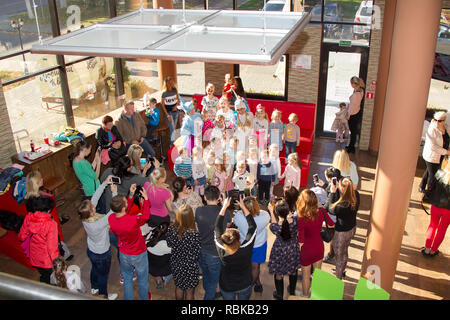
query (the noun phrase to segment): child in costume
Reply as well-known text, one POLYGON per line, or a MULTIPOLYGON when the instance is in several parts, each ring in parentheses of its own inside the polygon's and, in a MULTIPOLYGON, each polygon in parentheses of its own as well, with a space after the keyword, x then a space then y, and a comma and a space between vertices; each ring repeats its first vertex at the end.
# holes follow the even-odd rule
POLYGON ((180 133, 180 137, 173 144, 178 148, 182 146, 187 148, 189 158, 191 155, 194 145, 195 136, 202 135, 203 122, 200 114, 196 112, 195 104, 191 102, 186 103, 180 98, 180 103, 177 109, 184 110, 185 114, 181 128, 180 133))

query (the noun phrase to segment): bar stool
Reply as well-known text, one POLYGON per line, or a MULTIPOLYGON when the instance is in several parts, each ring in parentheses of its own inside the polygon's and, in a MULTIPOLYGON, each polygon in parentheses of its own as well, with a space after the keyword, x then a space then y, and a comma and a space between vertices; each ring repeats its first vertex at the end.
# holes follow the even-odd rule
POLYGON ((163 126, 161 127, 156 128, 152 134, 152 136, 157 136, 159 139, 160 152, 161 160, 161 165, 163 165, 163 164, 166 159, 165 155, 164 157, 163 146, 162 133, 168 129, 168 126, 165 127, 163 126))
MULTIPOLYGON (((52 176, 54 175, 48 175, 43 178, 43 189, 47 192, 51 194, 56 198, 55 193, 56 189, 65 183, 65 181, 63 178, 52 176)), ((60 206, 64 204, 66 202, 65 201, 64 197, 59 197, 61 198, 56 201, 56 206, 60 206), (59 205, 58 203, 59 200, 59 205)))

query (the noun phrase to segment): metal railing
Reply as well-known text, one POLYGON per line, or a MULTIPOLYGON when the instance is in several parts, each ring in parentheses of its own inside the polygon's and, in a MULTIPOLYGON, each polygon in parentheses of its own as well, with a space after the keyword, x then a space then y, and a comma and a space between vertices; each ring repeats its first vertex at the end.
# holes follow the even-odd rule
POLYGON ((3 299, 26 300, 101 300, 97 298, 91 296, 75 293, 68 290, 42 283, 26 279, 16 276, 0 272, 0 298, 3 299))

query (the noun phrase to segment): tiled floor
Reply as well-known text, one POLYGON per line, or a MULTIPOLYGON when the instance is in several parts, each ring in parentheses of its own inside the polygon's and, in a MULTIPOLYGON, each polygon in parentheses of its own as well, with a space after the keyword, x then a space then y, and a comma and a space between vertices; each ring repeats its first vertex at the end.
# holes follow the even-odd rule
MULTIPOLYGON (((424 169, 418 168, 414 182, 402 246, 400 252, 392 295, 390 299, 450 299, 450 272, 449 265, 450 243, 445 238, 440 248, 441 254, 431 259, 424 258, 419 250, 424 244, 426 231, 429 221, 429 216, 425 214, 420 205, 419 196, 417 188, 424 169)), ((356 284, 359 278, 362 259, 370 216, 370 211, 374 186, 376 158, 367 152, 360 151, 350 157, 358 166, 360 181, 361 204, 357 219, 357 230, 349 249, 349 261, 345 280, 344 299, 352 299, 356 284)), ((76 213, 76 209, 81 197, 80 190, 74 190, 66 196, 66 203, 58 209, 71 215, 71 220, 62 227, 65 240, 75 257, 70 263, 81 267, 82 279, 89 289, 89 281, 90 263, 86 255, 86 238, 84 230, 76 213)), ((314 145, 312 153, 312 160, 308 182, 308 186, 312 186, 312 174, 318 172, 322 177, 324 169, 331 164, 334 151, 339 147, 333 140, 317 139, 314 145)), ((38 273, 27 268, 0 254, 0 271, 20 276, 34 280, 38 280, 38 273)), ((263 294, 253 294, 251 299, 266 300, 272 299, 272 293, 274 289, 273 278, 268 272, 267 263, 262 265, 261 272, 261 278, 264 288, 263 294)), ((110 292, 119 292, 119 299, 123 299, 123 290, 119 282, 119 268, 114 248, 112 248, 113 257, 108 286, 110 292)), ((163 290, 156 290, 154 279, 150 275, 149 282, 153 299, 174 299, 174 284, 172 279, 163 290)), ((196 299, 202 299, 203 295, 201 282, 196 291, 196 299)), ((269 239, 268 256, 274 239, 273 235, 269 231, 269 239)), ((322 269, 329 272, 334 266, 324 263, 322 269)), ((300 280, 297 284, 297 290, 301 290, 300 280)), ((137 297, 137 288, 135 284, 135 297, 137 297)), ((326 253, 329 247, 326 243, 326 253)), ((287 287, 287 278, 284 283, 287 287)))

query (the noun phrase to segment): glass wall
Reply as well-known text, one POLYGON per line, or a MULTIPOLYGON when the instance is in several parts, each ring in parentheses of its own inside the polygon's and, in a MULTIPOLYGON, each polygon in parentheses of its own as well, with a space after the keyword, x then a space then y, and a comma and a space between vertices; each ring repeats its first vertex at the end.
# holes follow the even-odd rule
MULTIPOLYGON (((140 9, 141 4, 140 0, 115 0, 116 2, 117 14, 118 16, 126 13, 134 11, 140 9)), ((152 0, 143 0, 142 3, 143 7, 146 8, 152 9, 153 8, 153 4, 152 0)))
POLYGON ((31 0, 10 0, 6 1, 0 1, 0 55, 9 52, 18 51, 22 49, 29 49, 31 45, 39 40, 39 34, 44 40, 52 37, 48 6, 45 0, 35 0, 38 7, 34 10, 31 0), (39 33, 38 30, 38 24, 39 22, 39 33))

